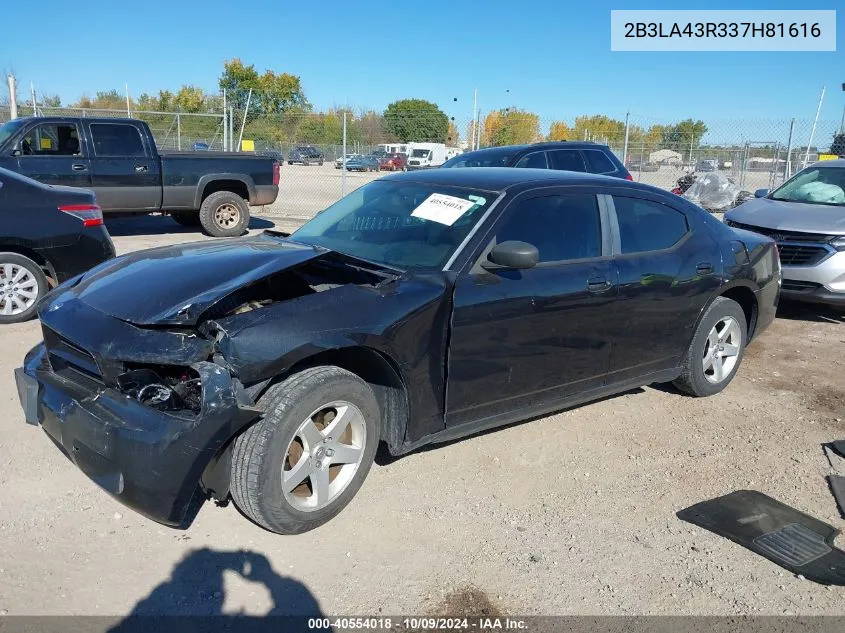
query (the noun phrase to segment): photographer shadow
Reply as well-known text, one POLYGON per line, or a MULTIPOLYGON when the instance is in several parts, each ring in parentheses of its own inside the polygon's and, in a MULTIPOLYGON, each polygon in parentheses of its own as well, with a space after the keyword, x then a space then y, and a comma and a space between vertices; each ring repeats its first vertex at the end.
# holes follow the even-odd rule
POLYGON ((177 631, 182 632, 222 630, 230 630, 233 625, 239 630, 246 624, 245 630, 306 631, 308 618, 323 617, 318 601, 302 583, 276 573, 265 555, 245 550, 226 552, 203 548, 188 553, 174 568, 170 577, 154 588, 149 595, 138 602, 128 616, 108 630, 113 633, 158 632, 177 631), (245 580, 263 585, 269 593, 272 606, 265 615, 257 616, 223 612, 226 593, 224 573, 228 570, 234 572, 245 580))

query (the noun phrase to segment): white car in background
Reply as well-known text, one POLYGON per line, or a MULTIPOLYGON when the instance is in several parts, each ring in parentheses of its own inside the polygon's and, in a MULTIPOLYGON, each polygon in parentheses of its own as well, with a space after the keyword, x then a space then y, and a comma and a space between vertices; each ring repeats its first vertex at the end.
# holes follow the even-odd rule
POLYGON ((334 163, 336 169, 341 169, 342 165, 343 167, 347 161, 361 156, 360 154, 352 153, 350 154, 346 154, 345 157, 340 157, 335 160, 334 163))

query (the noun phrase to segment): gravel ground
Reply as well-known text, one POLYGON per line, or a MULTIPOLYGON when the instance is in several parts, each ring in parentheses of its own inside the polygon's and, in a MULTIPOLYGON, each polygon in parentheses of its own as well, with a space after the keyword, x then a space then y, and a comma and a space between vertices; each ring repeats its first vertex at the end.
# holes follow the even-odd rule
MULTIPOLYGON (((665 387, 648 387, 568 411, 391 460, 380 456, 356 499, 337 518, 313 532, 293 537, 274 536, 245 520, 232 505, 221 510, 208 503, 189 531, 174 531, 141 518, 106 495, 71 465, 36 427, 24 425, 11 372, 40 336, 35 322, 0 329, 0 419, 4 420, 0 449, 0 613, 15 614, 237 613, 370 614, 481 612, 511 614, 844 614, 845 588, 820 586, 794 575, 728 541, 677 519, 674 512, 698 501, 742 488, 757 489, 840 528, 844 526, 822 476, 831 471, 819 445, 845 436, 845 317, 832 310, 784 305, 772 327, 751 346, 736 379, 723 394, 694 400, 665 387)), ((108 224, 120 252, 200 238, 163 217, 117 220, 108 224)), ((253 231, 279 222, 280 218, 254 219, 253 231)))

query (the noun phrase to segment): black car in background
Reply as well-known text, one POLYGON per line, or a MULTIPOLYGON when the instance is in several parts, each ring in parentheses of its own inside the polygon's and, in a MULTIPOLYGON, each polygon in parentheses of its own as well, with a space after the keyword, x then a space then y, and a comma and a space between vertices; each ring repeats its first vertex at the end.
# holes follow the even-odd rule
POLYGON ((290 152, 288 156, 288 164, 300 163, 307 166, 312 164, 323 165, 325 158, 323 154, 313 146, 309 145, 295 146, 290 152))
POLYGON ((25 321, 35 316, 38 301, 46 294, 50 287, 77 275, 115 256, 114 246, 103 223, 103 216, 92 192, 84 189, 46 185, 0 167, 0 324, 25 321))
POLYGON ((599 174, 632 180, 632 176, 608 146, 589 142, 578 142, 557 141, 529 144, 494 147, 463 153, 445 162, 440 168, 473 167, 509 167, 563 170, 599 174))
POLYGON ((779 291, 779 262, 773 239, 732 229, 682 198, 651 186, 598 176, 546 169, 441 169, 395 174, 366 184, 323 211, 290 236, 269 231, 255 237, 178 245, 132 253, 102 265, 47 296, 39 310, 45 340, 28 353, 15 377, 27 421, 40 426, 85 474, 126 505, 167 526, 187 526, 204 499, 233 497, 240 510, 263 527, 283 534, 314 529, 341 511, 360 488, 381 442, 395 455, 600 398, 654 382, 672 382, 692 396, 714 395, 726 387, 739 369, 746 343, 773 322, 779 291))

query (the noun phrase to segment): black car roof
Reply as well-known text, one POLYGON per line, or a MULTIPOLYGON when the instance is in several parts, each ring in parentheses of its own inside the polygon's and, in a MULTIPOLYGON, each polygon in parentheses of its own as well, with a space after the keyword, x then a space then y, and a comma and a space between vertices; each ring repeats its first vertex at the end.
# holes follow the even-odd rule
POLYGON ((383 177, 382 180, 392 180, 434 185, 461 187, 491 191, 501 191, 515 186, 534 184, 543 186, 566 185, 590 185, 614 187, 625 187, 667 193, 654 187, 609 176, 586 173, 555 170, 500 167, 469 167, 460 169, 440 168, 393 174, 383 177))
POLYGON ((585 149, 589 148, 596 149, 606 148, 607 146, 588 141, 545 141, 529 144, 510 145, 489 147, 465 152, 458 156, 476 156, 483 155, 487 153, 498 153, 509 152, 514 155, 528 150, 534 151, 548 149, 585 149))

